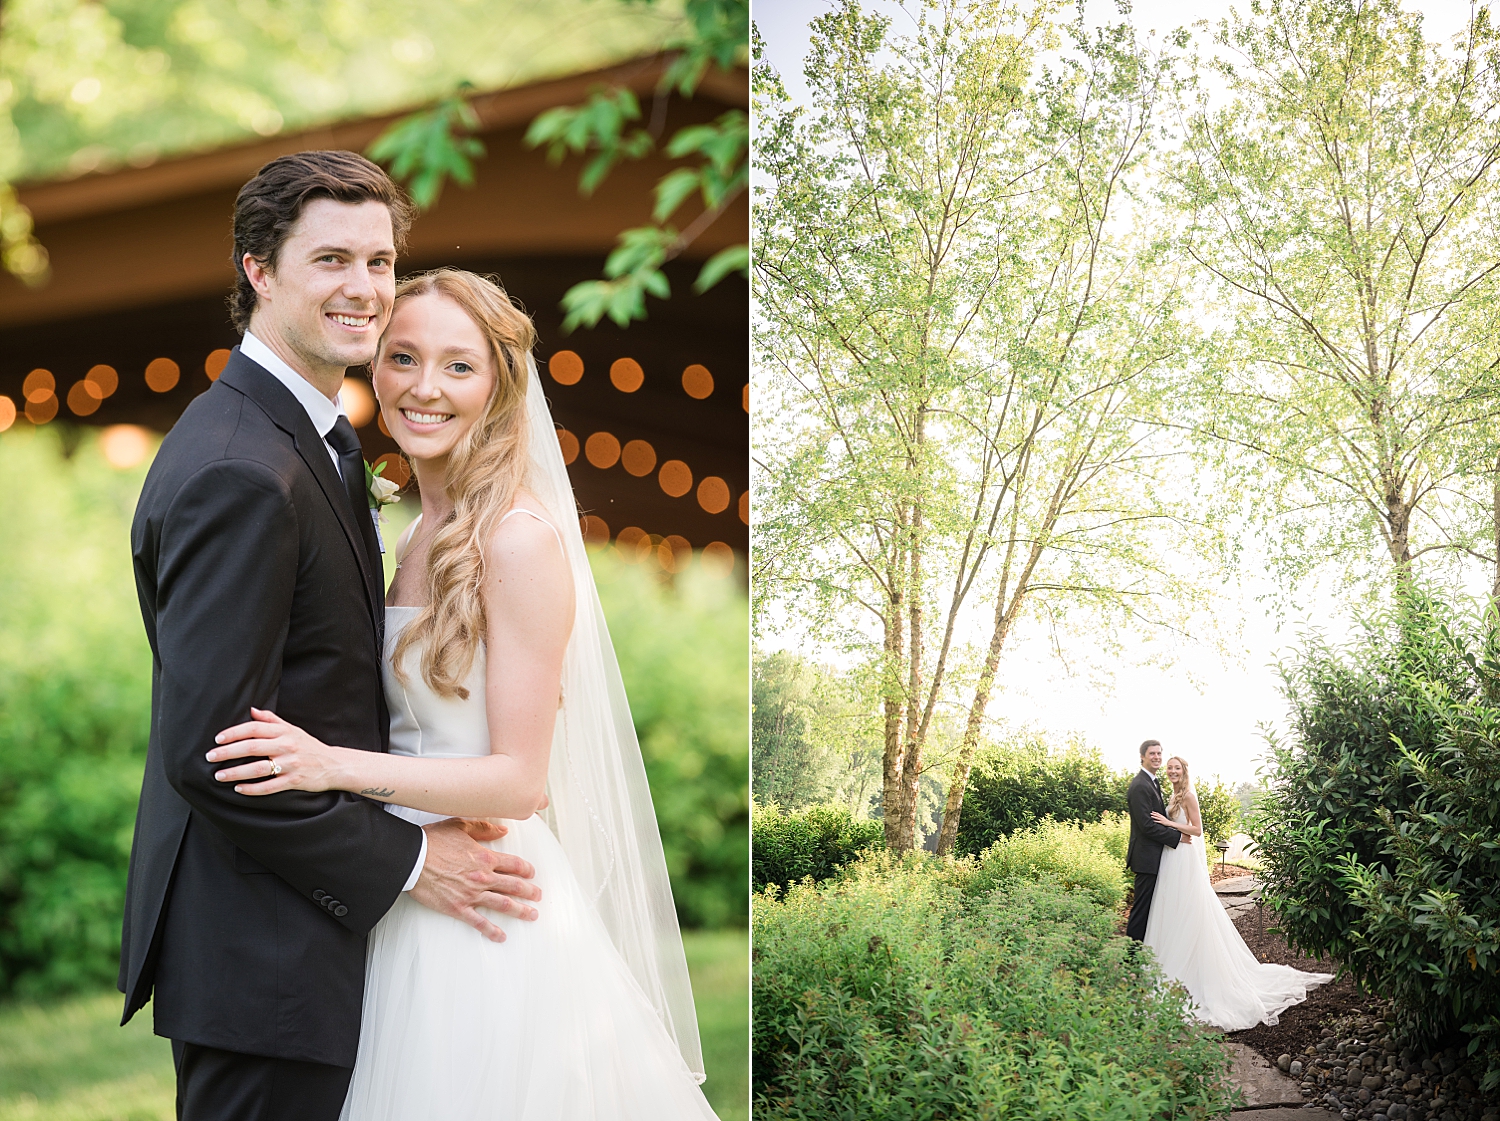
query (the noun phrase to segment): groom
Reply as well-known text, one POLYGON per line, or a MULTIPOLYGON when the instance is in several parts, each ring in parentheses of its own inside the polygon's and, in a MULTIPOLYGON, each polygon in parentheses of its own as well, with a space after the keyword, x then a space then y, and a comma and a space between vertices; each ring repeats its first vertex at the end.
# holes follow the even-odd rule
POLYGON ((326 742, 371 751, 387 750, 389 721, 382 688, 383 579, 358 440, 337 398, 346 367, 368 364, 393 307, 396 255, 411 220, 411 207, 383 170, 352 152, 323 151, 284 156, 264 166, 238 195, 234 215, 232 319, 245 336, 214 385, 192 402, 162 444, 141 493, 131 537, 138 596, 153 657, 152 723, 126 897, 119 987, 125 994, 124 1021, 153 999, 155 1032, 172 1040, 181 1121, 334 1121, 340 1113, 359 1041, 366 936, 401 894, 468 923, 495 941, 504 937, 475 907, 535 919, 531 865, 478 844, 503 832, 484 823, 441 822, 422 829, 353 794, 286 791, 258 799, 234 793, 205 758, 219 730, 249 719, 251 706, 273 710, 326 742))
POLYGON ((1127 924, 1127 935, 1136 942, 1144 941, 1163 846, 1176 847, 1184 835, 1177 829, 1152 821, 1152 811, 1165 815, 1165 807, 1154 775, 1161 768, 1163 752, 1159 741, 1148 739, 1140 745, 1141 769, 1131 782, 1127 796, 1130 819, 1130 834, 1126 865, 1135 873, 1133 901, 1127 924))

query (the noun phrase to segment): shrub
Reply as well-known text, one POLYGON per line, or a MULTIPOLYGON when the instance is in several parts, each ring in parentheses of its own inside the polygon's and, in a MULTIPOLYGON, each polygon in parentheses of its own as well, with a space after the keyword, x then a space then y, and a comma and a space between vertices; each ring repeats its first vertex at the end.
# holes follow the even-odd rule
POLYGON ((0 700, 0 994, 39 996, 111 984, 117 971, 125 875, 149 727, 150 655, 136 606, 128 539, 129 522, 144 469, 122 474, 108 468, 87 438, 69 456, 59 455, 59 431, 11 432, 0 441, 0 474, 18 483, 0 491, 0 519, 10 531, 0 562, 0 700))
POLYGON ((1113 916, 1089 898, 1051 883, 1009 882, 991 892, 966 894, 957 875, 973 861, 942 862, 910 854, 898 861, 882 852, 850 868, 840 880, 820 888, 807 883, 757 897, 754 910, 752 1085, 756 1117, 825 1121, 901 1121, 919 1118, 1137 1118, 1210 1116, 1228 1107, 1227 1056, 1214 1034, 1187 1022, 1185 995, 1128 952, 1129 942, 1112 934, 1113 916))
POLYGON ((1402 1031, 1414 1041, 1431 1041, 1458 1030, 1469 1034, 1471 1053, 1486 1049, 1490 1065, 1485 1088, 1500 1085, 1500 844, 1500 638, 1493 619, 1461 619, 1442 604, 1414 590, 1392 613, 1365 622, 1362 636, 1343 651, 1310 643, 1298 664, 1283 669, 1293 720, 1290 740, 1273 743, 1269 790, 1256 806, 1254 831, 1260 846, 1266 897, 1291 940, 1310 950, 1335 956, 1362 985, 1394 998, 1402 1031))
POLYGON ((1085 892, 1100 906, 1111 911, 1117 910, 1124 898, 1126 883, 1124 863, 1128 845, 1129 821, 1125 814, 1111 814, 1101 822, 1082 825, 1044 820, 1039 826, 1000 838, 978 858, 973 881, 965 889, 972 894, 986 892, 1011 879, 1050 880, 1085 892))
POLYGON ((1017 743, 988 748, 977 754, 966 788, 955 843, 956 854, 978 854, 1000 838, 1049 818, 1059 821, 1094 822, 1107 813, 1126 810, 1126 790, 1133 775, 1114 772, 1104 763, 1097 750, 1072 744, 1062 751, 1053 750, 1033 735, 1017 743))
POLYGON ((1209 843, 1206 847, 1211 851, 1214 843, 1221 841, 1227 842, 1239 830, 1241 807, 1234 793, 1215 775, 1211 784, 1203 780, 1196 781, 1195 785, 1205 837, 1209 843))
POLYGON ((867 850, 884 847, 884 827, 880 821, 854 819, 843 806, 814 806, 794 813, 783 813, 774 804, 764 805, 757 803, 754 808, 752 831, 752 890, 760 891, 773 884, 785 888, 809 876, 815 881, 826 880, 867 850))
POLYGON ((749 863, 748 604, 743 594, 730 580, 712 577, 696 564, 667 586, 640 566, 626 565, 611 548, 595 554, 593 564, 644 759, 680 922, 689 927, 745 926, 748 920, 746 883, 749 863))

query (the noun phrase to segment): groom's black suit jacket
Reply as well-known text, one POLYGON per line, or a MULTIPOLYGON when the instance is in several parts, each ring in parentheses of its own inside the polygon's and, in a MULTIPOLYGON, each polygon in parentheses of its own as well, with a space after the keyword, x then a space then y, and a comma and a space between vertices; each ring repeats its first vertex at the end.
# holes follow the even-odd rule
POLYGON ((1128 868, 1138 873, 1154 874, 1158 872, 1163 846, 1176 848, 1182 836, 1179 830, 1153 821, 1149 815, 1154 811, 1166 814, 1158 784, 1142 769, 1132 781, 1128 789, 1127 799, 1131 823, 1127 863, 1128 868))
POLYGON ((224 1050, 352 1067, 355 1059, 364 982, 365 936, 396 899, 420 852, 421 830, 368 800, 341 792, 240 795, 211 776, 227 764, 206 762, 217 731, 250 718, 250 706, 267 708, 326 742, 371 751, 387 750, 389 723, 382 688, 383 597, 378 554, 366 511, 355 511, 322 438, 287 387, 235 349, 218 382, 192 402, 161 446, 142 491, 132 529, 135 578, 154 663, 152 725, 129 873, 119 980, 127 1020, 154 995, 155 1030, 163 1036, 224 1050))

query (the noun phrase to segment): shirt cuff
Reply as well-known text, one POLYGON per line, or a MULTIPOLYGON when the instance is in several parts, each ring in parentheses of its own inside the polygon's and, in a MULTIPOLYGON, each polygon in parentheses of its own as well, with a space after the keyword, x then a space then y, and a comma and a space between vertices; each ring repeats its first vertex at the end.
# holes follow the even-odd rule
POLYGON ((422 829, 421 847, 412 871, 402 890, 409 891, 416 885, 424 868, 428 845, 428 840, 426 830, 422 829))

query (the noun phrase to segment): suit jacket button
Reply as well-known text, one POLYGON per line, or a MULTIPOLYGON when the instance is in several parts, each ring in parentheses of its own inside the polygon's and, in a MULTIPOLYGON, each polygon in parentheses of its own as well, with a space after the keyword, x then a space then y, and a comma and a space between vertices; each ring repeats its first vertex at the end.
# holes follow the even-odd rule
POLYGON ((312 899, 320 903, 327 897, 327 893, 321 889, 317 889, 312 892, 312 899))
POLYGON ((340 904, 335 907, 333 912, 335 916, 341 918, 347 915, 348 911, 347 906, 340 904))

